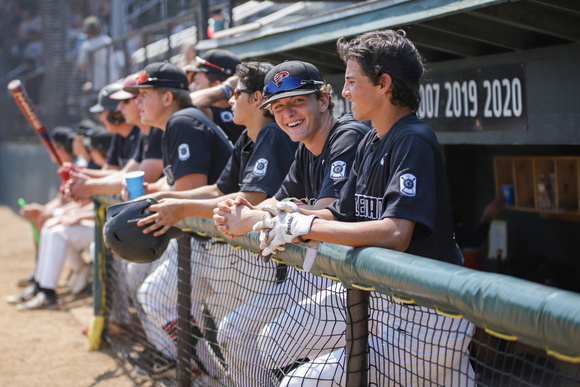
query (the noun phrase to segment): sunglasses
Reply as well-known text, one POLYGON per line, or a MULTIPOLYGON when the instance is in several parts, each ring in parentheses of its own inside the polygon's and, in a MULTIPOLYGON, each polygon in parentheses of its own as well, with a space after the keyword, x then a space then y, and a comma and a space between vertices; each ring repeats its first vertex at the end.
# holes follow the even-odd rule
POLYGON ((282 81, 276 82, 273 81, 269 82, 265 88, 267 94, 269 95, 274 94, 280 92, 293 90, 301 87, 307 85, 322 85, 325 83, 321 81, 307 80, 306 81, 299 77, 287 77, 282 79, 282 81))
POLYGON ((197 56, 195 58, 196 67, 199 67, 203 65, 206 66, 211 67, 225 73, 229 75, 233 73, 231 69, 227 69, 223 67, 219 66, 208 61, 197 56))
POLYGON ((241 89, 235 88, 233 92, 233 95, 235 100, 239 99, 242 93, 246 93, 251 94, 253 93, 253 91, 248 89, 241 89))
POLYGON ((133 98, 127 98, 129 99, 125 99, 121 100, 121 103, 125 105, 128 105, 129 103, 132 99, 133 98))
POLYGON ((172 79, 163 79, 154 77, 150 77, 150 75, 143 71, 139 75, 137 81, 137 85, 141 85, 147 82, 151 82, 155 81, 160 82, 168 82, 172 83, 181 84, 182 83, 178 80, 172 79))

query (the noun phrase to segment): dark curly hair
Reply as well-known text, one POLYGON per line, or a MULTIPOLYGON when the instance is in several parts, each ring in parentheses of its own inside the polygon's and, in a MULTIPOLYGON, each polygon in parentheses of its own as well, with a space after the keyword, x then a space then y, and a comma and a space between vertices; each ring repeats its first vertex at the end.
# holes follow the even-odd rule
POLYGON ((402 30, 379 30, 362 34, 349 41, 341 37, 337 42, 337 49, 341 58, 345 63, 349 60, 353 60, 359 64, 364 75, 366 75, 374 85, 379 85, 381 74, 387 74, 392 78, 393 86, 391 102, 395 105, 408 106, 412 111, 416 111, 420 103, 420 95, 419 90, 420 80, 424 70, 422 57, 412 42, 406 38, 406 33, 402 30))
MULTIPOLYGON (((254 91, 262 91, 264 87, 264 80, 267 73, 274 67, 271 63, 252 60, 243 62, 237 65, 236 72, 239 82, 243 83, 247 89, 254 91)), ((264 109, 264 116, 273 119, 275 118, 268 109, 264 109)))

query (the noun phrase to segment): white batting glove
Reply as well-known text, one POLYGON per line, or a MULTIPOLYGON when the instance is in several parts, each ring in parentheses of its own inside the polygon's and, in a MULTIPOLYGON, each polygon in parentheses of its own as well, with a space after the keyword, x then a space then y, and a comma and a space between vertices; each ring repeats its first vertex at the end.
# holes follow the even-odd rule
POLYGON ((298 212, 296 213, 301 213, 299 206, 303 204, 301 201, 295 198, 286 198, 281 201, 277 203, 276 208, 279 214, 281 212, 293 213, 298 212))
POLYGON ((275 234, 274 238, 272 238, 267 246, 263 249, 262 254, 264 255, 268 255, 279 249, 279 247, 287 243, 292 243, 293 240, 298 237, 309 233, 311 229, 312 223, 316 216, 314 215, 304 215, 300 213, 294 213, 280 212, 277 217, 273 218, 273 229, 269 232, 275 234))
MULTIPOLYGON (((259 231, 260 235, 259 234, 260 248, 261 251, 270 244, 271 240, 275 237, 275 233, 272 231, 274 227, 274 218, 277 214, 275 207, 271 206, 264 206, 262 209, 263 213, 260 221, 256 223, 253 227, 253 231, 259 231)), ((261 253, 264 262, 268 262, 270 258, 269 255, 265 255, 261 253)), ((278 251, 285 250, 282 246, 278 251)))

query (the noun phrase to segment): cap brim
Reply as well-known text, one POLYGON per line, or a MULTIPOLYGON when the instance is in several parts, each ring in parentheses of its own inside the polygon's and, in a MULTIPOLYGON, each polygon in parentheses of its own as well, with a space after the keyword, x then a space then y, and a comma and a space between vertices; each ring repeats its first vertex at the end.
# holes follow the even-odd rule
POLYGON ((192 66, 186 66, 184 69, 184 71, 189 72, 208 72, 209 70, 205 68, 198 67, 192 66))
POLYGON ((138 97, 138 93, 134 94, 128 92, 124 90, 120 90, 110 95, 109 98, 115 100, 122 100, 135 98, 137 95, 138 97))
POLYGON ((128 93, 138 95, 139 93, 139 89, 145 88, 149 88, 160 87, 155 85, 149 85, 145 84, 143 85, 134 86, 123 88, 122 90, 128 93))
POLYGON ((263 104, 261 104, 259 108, 262 109, 273 102, 284 98, 301 95, 307 95, 318 92, 319 88, 314 89, 310 89, 300 88, 302 89, 297 89, 279 93, 277 93, 268 98, 263 104))

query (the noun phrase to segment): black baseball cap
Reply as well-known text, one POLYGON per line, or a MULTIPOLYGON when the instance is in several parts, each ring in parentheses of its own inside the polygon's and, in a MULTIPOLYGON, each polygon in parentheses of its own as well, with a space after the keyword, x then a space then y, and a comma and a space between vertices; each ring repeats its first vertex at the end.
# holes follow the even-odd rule
POLYGON ((110 98, 112 94, 122 89, 123 86, 123 82, 116 82, 107 85, 102 88, 99 92, 96 105, 95 105, 88 109, 92 113, 100 113, 106 110, 116 111, 119 101, 110 98))
POLYGON ((185 71, 192 72, 207 72, 220 73, 228 75, 232 75, 235 73, 237 65, 241 63, 241 59, 237 55, 230 51, 222 49, 216 49, 208 51, 200 57, 196 57, 189 65, 185 67, 185 71))
POLYGON ((123 90, 132 94, 139 94, 139 89, 144 88, 150 88, 165 87, 178 89, 189 90, 188 85, 189 85, 186 73, 182 69, 175 65, 167 62, 158 62, 147 65, 145 68, 139 75, 137 80, 137 84, 133 86, 123 87, 123 90))
POLYGON ((71 144, 77 133, 70 127, 66 126, 56 126, 51 132, 52 139, 54 143, 65 145, 71 144))
POLYGON ((313 65, 309 63, 301 61, 286 61, 272 68, 265 76, 263 94, 265 101, 259 108, 262 108, 268 105, 273 101, 292 96, 312 94, 319 90, 325 83, 318 69, 313 65))

